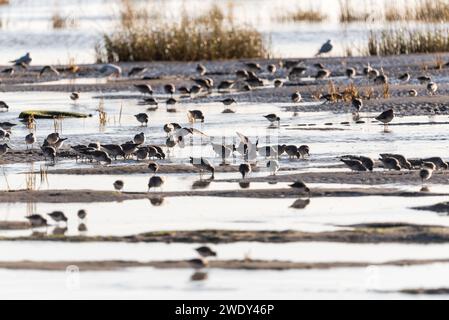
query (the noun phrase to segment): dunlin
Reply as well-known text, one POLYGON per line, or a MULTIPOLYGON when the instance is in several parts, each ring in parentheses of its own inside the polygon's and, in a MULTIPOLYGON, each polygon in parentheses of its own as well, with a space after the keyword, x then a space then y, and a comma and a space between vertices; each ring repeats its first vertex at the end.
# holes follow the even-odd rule
POLYGON ((315 78, 318 79, 326 79, 330 77, 331 75, 331 71, 326 69, 322 69, 318 70, 316 75, 315 78))
POLYGON ((245 63, 245 66, 252 71, 257 72, 262 70, 261 66, 260 65, 260 64, 253 62, 248 62, 250 63, 245 63))
POLYGON ((222 80, 217 87, 218 90, 220 91, 224 91, 229 90, 233 88, 235 84, 235 81, 229 80, 222 80))
POLYGON ((431 162, 435 164, 438 169, 447 170, 448 168, 448 164, 440 157, 432 157, 430 158, 422 159, 423 162, 431 162))
POLYGON ((377 120, 381 122, 386 126, 389 123, 394 119, 394 113, 393 109, 388 109, 390 110, 385 111, 375 118, 377 120))
POLYGON ((280 117, 279 117, 275 114, 267 114, 269 115, 264 115, 264 119, 265 117, 270 123, 274 123, 277 122, 280 126, 280 119, 281 121, 280 117))
POLYGON ((40 215, 34 214, 36 215, 31 215, 25 218, 30 222, 30 223, 33 228, 43 227, 48 225, 47 220, 40 215))
POLYGON ((7 111, 9 111, 9 105, 4 102, 5 101, 0 101, 0 110, 7 111))
POLYGON ((113 183, 113 185, 115 190, 119 192, 121 192, 123 190, 124 186, 124 182, 122 180, 118 180, 113 183))
POLYGON ((252 171, 251 165, 246 163, 244 163, 239 166, 239 171, 242 176, 243 179, 249 175, 252 171))
POLYGON ((398 154, 389 154, 385 153, 387 154, 380 154, 380 157, 383 158, 394 158, 398 161, 401 168, 410 170, 413 168, 411 163, 407 160, 405 156, 398 154))
POLYGON ((421 83, 419 84, 426 84, 432 81, 432 78, 429 76, 421 76, 416 79, 421 83))
POLYGON ((379 158, 379 159, 383 164, 385 170, 393 170, 400 171, 401 169, 401 167, 399 162, 397 159, 389 157, 385 157, 387 158, 379 158))
POLYGON ((71 92, 70 98, 72 101, 76 101, 80 99, 80 93, 78 92, 73 92, 72 94, 71 92))
POLYGON ((226 99, 225 99, 221 101, 224 104, 222 105, 229 106, 233 104, 235 104, 238 102, 233 98, 228 98, 226 99))
POLYGON ((136 114, 135 117, 139 123, 141 123, 142 126, 147 126, 149 121, 149 116, 145 113, 138 113, 140 114, 136 114))
POLYGON ((349 79, 354 78, 357 74, 357 72, 355 68, 350 68, 346 69, 346 75, 349 79))
POLYGON ((419 171, 419 175, 421 179, 422 185, 424 185, 424 181, 425 181, 429 180, 432 176, 432 170, 427 168, 424 168, 419 171))
POLYGON ((0 122, 0 128, 4 129, 5 130, 10 131, 13 127, 17 126, 17 124, 8 122, 0 122))
POLYGON ((301 155, 300 154, 297 146, 291 145, 289 145, 285 147, 285 151, 289 157, 291 159, 296 157, 296 158, 300 159, 301 155))
POLYGON ((339 161, 341 161, 349 168, 353 171, 357 171, 362 172, 367 171, 367 169, 362 163, 360 160, 350 159, 346 159, 344 158, 339 161))
POLYGON ((176 90, 176 88, 174 84, 166 84, 164 87, 164 89, 165 93, 170 95, 173 96, 175 94, 176 90))
POLYGON ((138 161, 141 160, 146 160, 148 157, 148 149, 147 147, 143 147, 138 149, 135 154, 138 161))
POLYGON ((0 144, 0 156, 6 155, 5 154, 9 151, 7 150, 12 150, 9 146, 8 144, 0 144))
POLYGON ((195 250, 200 256, 204 258, 215 257, 217 256, 217 253, 209 247, 207 246, 204 246, 200 247, 195 249, 195 250))
POLYGON ((303 181, 297 181, 292 184, 288 186, 296 190, 301 194, 303 194, 307 193, 309 196, 310 197, 311 192, 309 188, 303 181))
POLYGON ((68 219, 63 212, 59 211, 55 211, 53 212, 48 214, 53 220, 54 221, 57 223, 63 222, 67 223, 68 219))
POLYGON ((114 158, 116 161, 119 156, 124 158, 125 156, 125 154, 122 147, 119 145, 111 144, 107 144, 109 145, 101 145, 101 148, 102 150, 107 152, 109 156, 114 158))
POLYGON ((107 164, 111 164, 112 162, 112 160, 106 152, 104 151, 99 150, 95 150, 95 151, 90 152, 90 154, 94 160, 98 162, 98 163, 102 163, 103 162, 107 164))
POLYGON ((363 106, 363 100, 359 98, 353 98, 352 102, 352 106, 357 113, 359 113, 361 110, 363 106))
POLYGON ((272 74, 276 73, 277 69, 276 65, 272 64, 269 64, 267 67, 267 71, 272 74))
POLYGON ((427 91, 429 95, 435 95, 437 93, 438 89, 438 85, 434 82, 429 82, 427 86, 427 91))
POLYGON ((145 134, 142 132, 136 135, 135 136, 133 140, 135 144, 137 144, 141 145, 145 143, 145 134))
POLYGON ((6 131, 7 130, 0 129, 0 140, 10 140, 10 136, 11 136, 10 132, 6 131))
POLYGON ((153 173, 154 174, 158 172, 160 168, 160 166, 155 162, 152 161, 148 163, 148 167, 149 171, 153 173))
POLYGON ((157 176, 154 176, 150 178, 148 185, 148 192, 153 188, 161 188, 164 183, 165 183, 165 179, 161 177, 157 176))
POLYGON ((147 70, 147 68, 143 67, 134 67, 129 71, 128 76, 129 77, 133 77, 133 76, 141 74, 147 70))
POLYGON ((421 163, 422 168, 429 169, 433 171, 437 170, 437 167, 434 163, 430 162, 422 162, 422 165, 421 163))
POLYGON ((299 153, 301 158, 305 159, 305 158, 310 156, 310 147, 306 145, 303 145, 299 147, 298 150, 299 153))
POLYGON ((404 82, 409 82, 411 78, 411 75, 409 73, 405 73, 401 75, 397 78, 401 81, 404 82))
POLYGON ((80 220, 85 220, 87 217, 87 211, 83 209, 82 209, 78 211, 77 215, 80 220))
POLYGON ((29 146, 33 147, 36 142, 35 134, 33 133, 31 133, 27 135, 26 134, 25 141, 27 148, 28 150, 28 146, 29 146))
POLYGON ((54 164, 56 160, 56 150, 54 147, 48 146, 44 146, 40 148, 42 149, 43 155, 46 161, 48 157, 49 158, 51 159, 54 164))
POLYGON ((211 179, 214 179, 215 175, 215 169, 213 165, 206 159, 202 158, 196 158, 190 157, 190 163, 196 168, 200 170, 200 176, 202 176, 202 172, 206 171, 211 173, 212 174, 211 179))
POLYGON ((274 82, 274 87, 276 88, 280 88, 282 87, 284 83, 283 80, 279 79, 275 79, 274 82))
POLYGON ((151 86, 147 84, 137 84, 133 86, 141 93, 145 95, 146 94, 151 95, 153 94, 153 90, 151 86))
POLYGON ((409 95, 409 96, 413 97, 417 97, 418 95, 418 94, 417 90, 413 89, 411 89, 411 91, 410 89, 408 93, 409 95))
POLYGON ((292 102, 297 103, 301 102, 302 98, 301 94, 298 92, 296 92, 292 94, 291 97, 292 102))
POLYGON ((47 72, 50 72, 57 76, 61 75, 60 74, 58 70, 52 66, 48 65, 46 66, 44 66, 41 70, 39 74, 39 77, 42 77, 43 74, 47 72))
POLYGON ((204 123, 205 119, 203 112, 199 110, 190 110, 186 112, 188 113, 187 114, 189 122, 192 123, 199 122, 197 121, 204 123))
POLYGON ((125 155, 125 158, 128 158, 132 156, 138 149, 140 145, 139 144, 131 143, 124 143, 126 144, 122 144, 121 146, 125 155))

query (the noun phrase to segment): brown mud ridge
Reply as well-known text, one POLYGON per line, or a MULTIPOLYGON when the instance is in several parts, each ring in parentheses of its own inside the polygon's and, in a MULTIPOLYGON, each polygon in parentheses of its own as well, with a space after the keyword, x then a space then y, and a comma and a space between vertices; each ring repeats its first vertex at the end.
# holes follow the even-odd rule
POLYGON ((31 227, 30 223, 26 222, 16 221, 0 221, 0 231, 11 230, 24 230, 31 229, 31 227))
POLYGON ((423 211, 430 211, 438 213, 443 214, 449 215, 449 202, 442 202, 444 203, 439 203, 434 205, 428 206, 415 207, 411 209, 413 209, 423 211))
MULTIPOLYGON (((401 267, 418 266, 440 263, 449 263, 449 259, 439 260, 410 260, 392 261, 380 263, 350 262, 335 262, 317 263, 309 262, 305 263, 301 262, 275 261, 251 260, 211 260, 208 264, 208 269, 247 270, 274 270, 278 271, 291 270, 324 270, 340 268, 364 268, 372 266, 382 267, 387 266, 401 267)), ((76 266, 81 271, 113 271, 128 268, 138 268, 175 269, 192 269, 192 264, 188 261, 152 261, 148 262, 126 261, 67 261, 55 262, 33 261, 19 261, 15 262, 0 262, 0 269, 25 270, 58 271, 64 271, 71 266, 76 266)))
POLYGON ((371 244, 376 243, 431 244, 449 243, 449 228, 440 226, 431 226, 396 223, 397 224, 378 223, 360 225, 342 226, 342 230, 315 233, 289 230, 285 231, 245 231, 223 230, 211 230, 156 232, 151 232, 128 236, 97 236, 93 237, 81 236, 48 235, 36 233, 29 237, 0 237, 0 241, 43 241, 72 242, 77 243, 90 242, 164 243, 221 244, 243 242, 278 243, 307 242, 323 242, 371 244))
MULTIPOLYGON (((421 180, 418 171, 385 171, 377 167, 374 172, 351 172, 350 170, 338 172, 313 172, 282 174, 275 176, 248 178, 244 182, 262 182, 273 183, 292 182, 298 180, 302 180, 306 183, 352 184, 374 185, 387 184, 396 184, 421 185, 421 180)), ((97 166, 89 168, 58 169, 49 171, 50 174, 56 174, 79 175, 87 174, 104 175, 108 174, 112 175, 149 173, 146 164, 137 164, 126 166, 119 165, 115 166, 97 166)), ((160 174, 183 173, 198 173, 198 171, 190 165, 174 164, 162 164, 160 168, 160 174)), ((435 171, 431 179, 428 183, 430 189, 432 184, 449 184, 449 171, 435 171)), ((238 172, 238 166, 230 165, 216 167, 216 173, 223 173, 238 172)), ((240 179, 223 179, 207 180, 205 181, 216 182, 221 182, 238 183, 243 181, 240 179)), ((298 170, 292 167, 287 167, 280 170, 284 172, 298 170)), ((203 176, 206 178, 210 175, 206 174, 203 176)))
MULTIPOLYGON (((110 202, 112 201, 119 202, 146 199, 152 200, 173 197, 211 197, 234 198, 273 199, 285 198, 286 199, 296 199, 301 197, 308 196, 293 189, 262 189, 254 190, 243 189, 241 190, 209 191, 200 191, 154 192, 125 192, 121 193, 112 191, 76 190, 54 190, 32 191, 23 190, 11 191, 0 191, 0 202, 7 203, 94 203, 110 202)), ((411 192, 388 188, 350 188, 346 189, 336 188, 312 188, 310 196, 313 198, 330 197, 352 197, 375 196, 408 197, 449 196, 449 193, 411 192)))
MULTIPOLYGON (((35 162, 44 161, 45 159, 41 151, 35 149, 31 150, 16 150, 10 151, 1 157, 0 164, 7 164, 26 163, 30 163, 35 162)), ((65 150, 58 152, 57 159, 76 159, 76 155, 73 151, 65 150)))

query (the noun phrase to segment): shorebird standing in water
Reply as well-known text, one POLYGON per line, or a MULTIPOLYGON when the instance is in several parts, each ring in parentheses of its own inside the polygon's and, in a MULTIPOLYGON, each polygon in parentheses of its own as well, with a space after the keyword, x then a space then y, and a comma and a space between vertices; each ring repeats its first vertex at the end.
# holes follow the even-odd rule
POLYGON ((124 186, 124 182, 122 180, 118 180, 113 183, 114 188, 117 192, 121 192, 123 190, 124 186))
POLYGON ((296 190, 300 193, 303 194, 307 193, 310 198, 311 193, 310 189, 307 186, 303 181, 297 181, 290 185, 288 185, 292 188, 296 190))
POLYGON ((7 105, 4 101, 0 101, 0 110, 7 111, 5 112, 9 111, 9 108, 8 103, 7 105))
POLYGON ((265 115, 264 118, 266 118, 271 124, 275 124, 273 123, 277 122, 279 126, 280 124, 280 119, 281 121, 280 117, 279 117, 275 114, 267 114, 269 115, 265 115))
POLYGON ((4 144, 0 145, 0 156, 1 156, 5 155, 8 151, 9 150, 13 150, 7 145, 9 144, 4 144))
POLYGON ((165 179, 161 177, 157 176, 154 176, 150 178, 148 185, 148 192, 152 191, 151 190, 151 188, 162 188, 162 186, 165 182, 165 179))
POLYGON ((419 175, 421 179, 422 185, 422 189, 424 189, 424 181, 425 181, 429 180, 432 176, 433 171, 431 169, 427 168, 424 168, 419 171, 419 175))
POLYGON ((215 169, 213 165, 206 159, 202 158, 196 158, 190 157, 190 163, 196 168, 200 170, 200 178, 202 178, 202 175, 203 171, 206 171, 211 173, 212 174, 211 179, 214 179, 215 175, 215 169))
POLYGON ((32 215, 25 218, 30 222, 30 223, 33 228, 45 227, 48 225, 47 220, 40 215, 32 215))
POLYGON ((27 147, 27 151, 29 147, 31 144, 31 148, 33 148, 33 147, 36 142, 35 134, 33 133, 28 134, 25 138, 25 142, 27 147))
POLYGON ((63 212, 59 211, 55 211, 53 212, 48 214, 54 221, 58 223, 63 222, 67 223, 68 221, 68 219, 63 212))
POLYGON ((141 123, 141 126, 148 126, 149 118, 147 114, 145 113, 138 113, 140 114, 136 114, 135 117, 138 121, 139 122, 141 123))
POLYGON ((252 171, 251 165, 247 163, 246 163, 239 165, 239 171, 242 176, 242 179, 245 179, 252 171))
POLYGON ((133 86, 141 93, 145 95, 147 94, 149 95, 153 95, 153 90, 151 86, 147 84, 137 84, 133 86))
POLYGON ((394 119, 394 113, 393 109, 388 109, 390 110, 385 111, 375 118, 377 120, 383 123, 384 125, 385 130, 390 122, 394 119))

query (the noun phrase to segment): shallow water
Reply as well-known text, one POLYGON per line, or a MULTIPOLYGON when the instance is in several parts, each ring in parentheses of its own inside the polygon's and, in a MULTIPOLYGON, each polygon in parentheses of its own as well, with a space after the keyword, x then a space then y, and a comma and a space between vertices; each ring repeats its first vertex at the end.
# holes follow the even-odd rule
MULTIPOLYGON (((103 34, 112 32, 119 22, 120 1, 87 0, 12 0, 10 5, 0 6, 1 31, 0 37, 3 47, 0 57, 0 64, 5 64, 9 61, 26 52, 31 52, 36 64, 68 63, 71 58, 80 63, 91 63, 95 61, 95 47, 103 34), (51 19, 55 13, 75 20, 75 26, 64 29, 53 30, 51 19)), ((233 0, 235 21, 250 24, 260 31, 270 43, 271 49, 275 56, 286 57, 309 57, 315 55, 320 46, 328 39, 332 39, 336 45, 333 54, 342 56, 347 48, 360 49, 364 47, 370 29, 378 29, 382 27, 382 23, 371 23, 342 25, 338 23, 339 4, 338 0, 306 0, 299 3, 295 0, 233 0), (324 23, 281 23, 276 19, 298 7, 305 9, 314 8, 326 14, 330 19, 324 23)), ((156 12, 167 20, 178 19, 181 12, 185 10, 193 16, 201 15, 212 4, 217 4, 225 9, 229 6, 227 1, 202 0, 154 0, 145 2, 152 13, 156 12)), ((359 7, 364 8, 375 16, 380 14, 378 3, 366 0, 353 2, 359 7)))
POLYGON ((88 298, 115 299, 244 299, 249 296, 255 299, 336 299, 350 299, 354 297, 361 299, 379 298, 384 299, 405 299, 414 297, 396 293, 386 294, 378 291, 392 291, 411 288, 434 288, 449 285, 447 274, 448 264, 436 264, 429 266, 407 267, 391 267, 343 269, 315 271, 243 271, 213 270, 209 271, 207 281, 199 282, 189 281, 194 271, 188 270, 157 270, 149 268, 133 269, 110 272, 85 272, 77 273, 29 271, 12 271, 0 270, 0 284, 3 289, 0 293, 1 299, 27 298, 38 299, 84 299, 88 298))
MULTIPOLYGON (((32 203, 28 204, 0 204, 0 219, 6 221, 24 221, 27 214, 38 213, 43 215, 58 210, 63 210, 69 219, 67 235, 76 235, 80 234, 92 236, 100 235, 105 236, 124 236, 154 231, 217 229, 232 230, 296 230, 316 232, 335 230, 342 226, 365 223, 389 222, 394 223, 399 222, 416 224, 449 226, 449 218, 430 212, 411 210, 415 206, 430 205, 444 201, 445 197, 408 198, 388 197, 374 197, 339 198, 325 197, 327 198, 312 199, 305 209, 290 208, 296 199, 261 199, 194 197, 167 198, 155 206, 148 200, 134 200, 121 203, 59 204, 32 203), (79 222, 76 213, 81 209, 88 210, 87 232, 78 232, 79 222)), ((1 231, 0 235, 16 236, 20 235, 27 236, 32 234, 30 230, 24 231, 1 231)), ((38 230, 44 232, 53 232, 54 227, 38 230)), ((59 227, 66 227, 63 223, 59 227)))

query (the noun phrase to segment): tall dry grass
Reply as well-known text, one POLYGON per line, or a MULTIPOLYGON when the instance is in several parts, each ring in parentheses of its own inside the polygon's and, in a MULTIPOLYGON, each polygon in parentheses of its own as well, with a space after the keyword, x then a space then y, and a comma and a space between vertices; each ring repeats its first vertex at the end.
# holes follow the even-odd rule
POLYGON ((319 23, 327 20, 328 16, 317 9, 312 8, 306 9, 298 8, 292 12, 278 16, 274 19, 279 22, 304 22, 319 23))
POLYGON ((137 10, 130 1, 124 0, 120 26, 110 34, 104 34, 102 44, 96 47, 98 62, 127 61, 188 61, 251 58, 265 58, 269 56, 269 50, 261 33, 249 26, 237 25, 234 20, 231 8, 227 14, 217 6, 213 6, 204 15, 194 18, 190 17, 186 12, 182 13, 180 21, 165 22, 160 19, 149 19, 148 11, 137 10))
POLYGON ((434 53, 449 52, 449 28, 435 26, 422 29, 409 28, 393 29, 389 29, 381 31, 372 31, 369 36, 367 47, 367 55, 378 55, 382 56, 389 55, 395 55, 419 53, 434 53))
MULTIPOLYGON (((348 23, 361 22, 365 22, 370 18, 370 14, 368 12, 366 8, 360 9, 355 9, 354 6, 354 2, 350 0, 339 0, 339 6, 340 10, 339 15, 339 19, 340 23, 348 23)), ((355 1, 356 5, 360 5, 361 1, 355 1)))
POLYGON ((385 1, 385 20, 390 22, 399 21, 416 21, 430 23, 449 22, 449 0, 416 0, 414 1, 405 1, 400 8, 397 3, 392 3, 389 1, 385 1))

